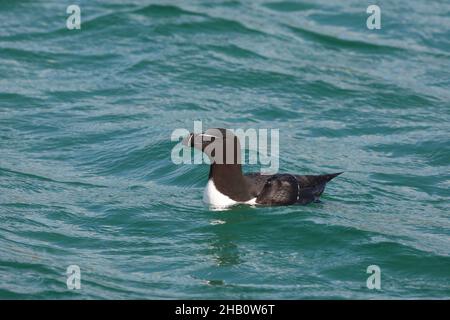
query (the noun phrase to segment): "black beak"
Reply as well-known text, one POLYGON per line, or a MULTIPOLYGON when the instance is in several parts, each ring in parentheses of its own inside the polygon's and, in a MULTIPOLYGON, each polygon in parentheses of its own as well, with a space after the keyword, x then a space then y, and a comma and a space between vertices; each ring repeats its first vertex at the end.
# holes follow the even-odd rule
POLYGON ((217 136, 203 133, 199 133, 199 134, 195 133, 191 133, 183 139, 182 142, 183 145, 188 147, 192 147, 196 148, 200 150, 203 150, 204 141, 206 143, 210 142, 212 138, 216 139, 218 138, 217 136))

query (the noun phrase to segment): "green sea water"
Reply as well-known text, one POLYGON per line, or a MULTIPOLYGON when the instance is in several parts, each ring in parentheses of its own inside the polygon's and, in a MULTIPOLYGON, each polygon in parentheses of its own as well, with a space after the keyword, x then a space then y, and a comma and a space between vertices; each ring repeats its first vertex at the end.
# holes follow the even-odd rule
POLYGON ((450 2, 446 0, 349 1, 228 0, 206 1, 0 1, 0 299, 381 299, 450 298, 450 2), (208 174, 208 165, 175 165, 171 160, 171 132, 177 128, 193 129, 193 121, 202 120, 204 127, 280 129, 280 172, 315 174, 346 171, 328 185, 321 202, 305 206, 255 208, 240 206, 227 211, 212 211, 201 201, 208 174), (81 30, 67 30, 67 5, 78 4, 81 10, 81 30), (373 3, 381 7, 381 30, 368 30, 366 8, 373 3), (81 271, 81 290, 68 290, 66 269, 70 265, 78 265, 81 271), (366 287, 369 265, 378 265, 381 271, 381 290, 366 287))

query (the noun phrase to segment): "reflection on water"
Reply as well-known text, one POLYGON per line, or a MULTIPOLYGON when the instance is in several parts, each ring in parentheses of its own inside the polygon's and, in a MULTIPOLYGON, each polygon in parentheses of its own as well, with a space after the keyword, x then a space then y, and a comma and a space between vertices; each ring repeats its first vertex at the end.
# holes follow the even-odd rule
MULTIPOLYGON (((3 1, 0 7, 0 249, 0 298, 216 298, 384 298, 449 297, 450 259, 449 181, 450 177, 448 61, 450 49, 448 1, 401 0, 381 2, 382 30, 367 30, 365 8, 356 0, 341 1, 317 0, 304 5, 285 0, 231 1, 163 1, 159 4, 147 4, 142 1, 88 0, 79 2, 82 14, 82 30, 66 30, 64 1, 3 1), (175 128, 191 128, 200 119, 205 127, 280 129, 280 172, 315 174, 340 171, 347 172, 328 185, 320 204, 273 208, 238 207, 219 212, 205 206, 201 199, 208 175, 207 165, 174 165, 170 156, 174 143, 169 137, 175 128), (365 291, 366 269, 369 264, 379 265, 386 280, 385 291, 365 291), (64 276, 69 264, 80 264, 83 290, 75 294, 67 291, 64 276)), ((243 167, 246 173, 260 168, 243 167)))

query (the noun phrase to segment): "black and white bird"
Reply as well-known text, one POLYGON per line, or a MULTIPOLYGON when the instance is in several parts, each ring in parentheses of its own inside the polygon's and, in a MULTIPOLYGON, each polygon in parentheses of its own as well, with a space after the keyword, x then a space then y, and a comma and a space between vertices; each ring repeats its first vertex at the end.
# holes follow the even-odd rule
POLYGON ((306 204, 317 201, 324 190, 326 183, 342 173, 338 173, 319 175, 308 175, 286 174, 265 175, 260 173, 253 173, 243 174, 241 166, 241 149, 239 139, 229 130, 218 128, 207 130, 203 133, 198 134, 190 133, 183 141, 184 145, 198 149, 207 154, 210 159, 209 179, 203 194, 203 202, 215 207, 227 207, 239 204, 262 205, 281 205, 306 204))

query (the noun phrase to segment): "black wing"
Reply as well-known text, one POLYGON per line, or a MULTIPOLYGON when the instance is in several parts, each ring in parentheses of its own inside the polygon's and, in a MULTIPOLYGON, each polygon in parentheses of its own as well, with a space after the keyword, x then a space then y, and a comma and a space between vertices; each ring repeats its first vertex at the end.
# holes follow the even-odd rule
POLYGON ((249 173, 244 175, 244 179, 245 178, 250 189, 250 192, 253 197, 257 197, 261 192, 267 180, 273 176, 274 175, 263 175, 259 173, 249 173))
MULTIPOLYGON (((298 193, 299 197, 296 203, 303 204, 307 204, 314 201, 317 201, 324 190, 327 182, 331 181, 334 178, 343 173, 342 172, 338 173, 319 175, 292 175, 297 179, 299 187, 298 193)), ((251 191, 251 195, 255 197, 259 197, 263 190, 268 179, 273 177, 276 175, 263 175, 259 173, 249 173, 244 176, 247 181, 251 191)))

